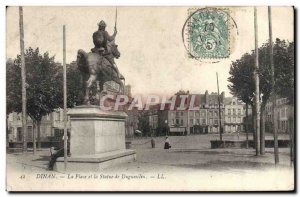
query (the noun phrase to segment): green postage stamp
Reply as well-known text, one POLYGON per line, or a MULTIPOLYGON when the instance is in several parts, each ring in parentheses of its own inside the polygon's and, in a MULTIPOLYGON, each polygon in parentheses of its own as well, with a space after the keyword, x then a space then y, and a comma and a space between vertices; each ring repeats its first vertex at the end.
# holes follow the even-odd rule
POLYGON ((188 50, 191 56, 195 58, 206 59, 216 59, 225 58, 229 57, 230 53, 230 42, 229 44, 230 32, 228 26, 229 17, 228 10, 225 9, 207 8, 195 10, 193 9, 189 9, 188 30, 188 50))

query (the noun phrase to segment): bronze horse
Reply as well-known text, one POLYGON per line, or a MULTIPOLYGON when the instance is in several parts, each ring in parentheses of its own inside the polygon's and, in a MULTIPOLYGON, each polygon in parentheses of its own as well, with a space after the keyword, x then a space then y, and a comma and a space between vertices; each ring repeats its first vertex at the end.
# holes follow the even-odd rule
MULTIPOLYGON (((99 81, 100 89, 100 93, 103 89, 104 82, 111 81, 115 81, 120 87, 119 91, 124 92, 124 84, 122 81, 123 78, 125 80, 123 76, 119 77, 117 73, 111 64, 107 59, 107 58, 97 53, 91 52, 87 53, 79 48, 77 56, 77 62, 78 68, 83 75, 88 75, 88 79, 85 83, 85 94, 84 103, 89 105, 90 103, 89 95, 91 86, 97 81, 99 81)), ((108 53, 109 54, 105 55, 110 57, 114 63, 114 58, 120 58, 120 53, 118 50, 118 45, 114 44, 114 42, 110 42, 108 45, 108 53)))

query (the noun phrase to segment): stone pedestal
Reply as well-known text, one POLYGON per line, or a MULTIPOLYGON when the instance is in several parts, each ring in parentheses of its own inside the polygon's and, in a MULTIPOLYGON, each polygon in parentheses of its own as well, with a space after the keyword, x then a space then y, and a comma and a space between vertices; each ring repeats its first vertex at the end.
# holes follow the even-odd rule
MULTIPOLYGON (((71 157, 68 157, 68 171, 97 171, 109 166, 126 162, 134 161, 136 155, 134 150, 126 150, 125 145, 125 118, 127 117, 126 113, 118 111, 102 111, 99 106, 79 106, 69 110, 68 115, 70 116, 71 126, 70 148, 71 152, 71 157)), ((55 169, 58 171, 64 171, 64 157, 57 158, 55 169)))

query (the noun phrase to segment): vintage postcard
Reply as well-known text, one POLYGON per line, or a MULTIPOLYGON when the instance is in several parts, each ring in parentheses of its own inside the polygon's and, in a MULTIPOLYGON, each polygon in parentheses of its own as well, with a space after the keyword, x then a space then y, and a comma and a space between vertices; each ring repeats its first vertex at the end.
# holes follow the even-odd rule
POLYGON ((113 6, 109 7, 93 6, 80 7, 38 6, 7 6, 6 11, 6 173, 6 190, 10 192, 27 191, 225 191, 295 191, 294 151, 295 109, 294 6, 264 6, 232 7, 212 6, 147 7, 113 6))

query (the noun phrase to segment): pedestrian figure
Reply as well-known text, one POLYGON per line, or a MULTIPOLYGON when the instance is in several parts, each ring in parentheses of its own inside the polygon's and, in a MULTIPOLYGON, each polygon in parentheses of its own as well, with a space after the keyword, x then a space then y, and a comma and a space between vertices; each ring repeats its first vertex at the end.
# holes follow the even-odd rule
MULTIPOLYGON (((53 170, 54 166, 55 163, 58 157, 64 157, 64 136, 63 136, 61 141, 59 147, 55 148, 56 147, 51 147, 50 150, 50 159, 48 165, 48 170, 53 170)), ((70 133, 68 130, 67 135, 67 155, 70 156, 71 156, 70 147, 70 133)))
POLYGON ((166 136, 165 145, 164 144, 164 149, 168 149, 171 148, 170 142, 168 136, 166 136))
POLYGON ((50 160, 48 164, 48 168, 49 170, 53 170, 54 165, 58 157, 63 157, 64 155, 64 149, 62 149, 64 148, 60 149, 55 153, 51 155, 50 160))
POLYGON ((151 144, 152 148, 155 148, 155 142, 153 138, 151 140, 151 144))

